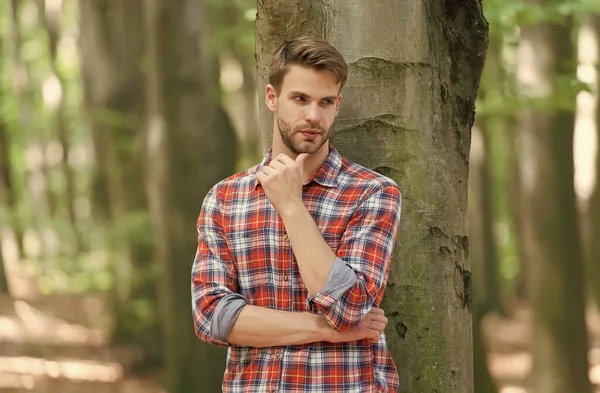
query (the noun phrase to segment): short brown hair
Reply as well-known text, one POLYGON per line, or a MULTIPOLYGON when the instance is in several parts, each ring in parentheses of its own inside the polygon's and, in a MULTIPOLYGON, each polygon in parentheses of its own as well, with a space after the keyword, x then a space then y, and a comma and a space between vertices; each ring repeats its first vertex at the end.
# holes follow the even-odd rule
POLYGON ((283 79, 291 65, 298 65, 319 70, 326 70, 333 73, 341 89, 346 82, 348 66, 340 53, 331 45, 327 42, 317 38, 304 36, 285 41, 277 48, 272 57, 269 70, 269 82, 275 89, 279 95, 283 79))

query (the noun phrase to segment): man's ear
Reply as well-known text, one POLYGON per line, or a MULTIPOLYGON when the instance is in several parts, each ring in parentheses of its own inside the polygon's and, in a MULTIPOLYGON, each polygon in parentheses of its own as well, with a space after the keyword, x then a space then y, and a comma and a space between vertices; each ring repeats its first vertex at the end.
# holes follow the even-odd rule
POLYGON ((265 88, 265 100, 266 104, 270 111, 275 112, 277 108, 277 93, 275 89, 271 84, 267 84, 265 88))

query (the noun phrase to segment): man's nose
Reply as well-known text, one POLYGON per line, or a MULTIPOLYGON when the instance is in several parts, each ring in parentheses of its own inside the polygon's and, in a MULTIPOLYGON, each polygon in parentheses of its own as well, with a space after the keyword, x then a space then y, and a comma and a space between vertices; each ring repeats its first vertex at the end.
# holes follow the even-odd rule
POLYGON ((318 104, 316 103, 312 103, 306 108, 305 119, 307 122, 312 123, 318 123, 321 119, 321 109, 320 109, 318 104))

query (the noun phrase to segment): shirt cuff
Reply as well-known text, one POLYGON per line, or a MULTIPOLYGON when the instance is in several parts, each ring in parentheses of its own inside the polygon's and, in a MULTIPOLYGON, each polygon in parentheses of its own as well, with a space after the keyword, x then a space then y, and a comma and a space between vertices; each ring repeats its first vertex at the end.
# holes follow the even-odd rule
POLYGON ((215 340, 226 341, 239 315, 243 308, 247 304, 247 300, 240 294, 233 293, 226 296, 220 300, 212 317, 210 333, 211 331, 211 338, 215 340))
POLYGON ((316 311, 313 302, 318 302, 327 307, 331 307, 337 300, 343 296, 345 292, 355 284, 358 280, 353 269, 349 266, 340 258, 336 257, 329 272, 328 278, 322 290, 313 297, 309 296, 308 300, 309 306, 309 310, 316 311))

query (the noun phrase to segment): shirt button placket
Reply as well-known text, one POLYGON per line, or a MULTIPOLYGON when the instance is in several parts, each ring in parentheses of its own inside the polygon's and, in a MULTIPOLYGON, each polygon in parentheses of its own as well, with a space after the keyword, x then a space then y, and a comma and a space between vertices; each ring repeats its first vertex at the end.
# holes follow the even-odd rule
MULTIPOLYGON (((273 361, 274 365, 273 370, 274 376, 278 375, 279 373, 281 353, 281 348, 274 348, 273 351, 273 361)), ((276 393, 277 389, 273 387, 270 387, 267 391, 270 393, 276 393)), ((279 378, 274 378, 274 384, 277 384, 277 379, 279 378)))

